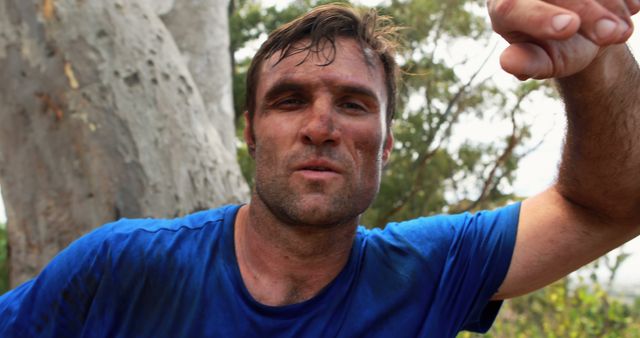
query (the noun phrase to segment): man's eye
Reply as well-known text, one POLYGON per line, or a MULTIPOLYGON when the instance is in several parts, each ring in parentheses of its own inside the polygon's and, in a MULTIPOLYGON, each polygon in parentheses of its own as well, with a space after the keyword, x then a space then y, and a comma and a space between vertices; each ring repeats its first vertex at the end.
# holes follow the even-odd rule
POLYGON ((283 107, 287 107, 298 106, 304 104, 304 102, 302 99, 298 98, 285 98, 287 99, 280 100, 277 105, 283 107))
POLYGON ((342 104, 342 106, 343 108, 348 110, 351 111, 360 112, 362 113, 367 112, 367 108, 363 105, 359 103, 353 102, 346 102, 342 104))

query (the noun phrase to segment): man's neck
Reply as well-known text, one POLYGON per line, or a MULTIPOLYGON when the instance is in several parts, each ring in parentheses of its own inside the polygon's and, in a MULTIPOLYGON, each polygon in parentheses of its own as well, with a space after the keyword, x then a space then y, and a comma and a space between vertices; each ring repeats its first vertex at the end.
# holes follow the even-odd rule
POLYGON ((333 226, 329 228, 302 226, 294 226, 280 222, 259 202, 242 207, 239 211, 235 223, 234 239, 236 255, 242 278, 247 289, 257 301, 266 305, 279 306, 301 302, 309 299, 317 294, 336 277, 347 263, 353 242, 357 220, 354 220, 353 225, 333 226))

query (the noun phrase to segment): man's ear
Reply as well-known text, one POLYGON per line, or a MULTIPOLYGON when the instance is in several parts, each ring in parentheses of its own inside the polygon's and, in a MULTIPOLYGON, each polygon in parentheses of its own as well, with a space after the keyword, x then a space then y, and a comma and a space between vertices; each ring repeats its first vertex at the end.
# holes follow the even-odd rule
POLYGON ((382 155, 383 165, 384 167, 388 163, 393 146, 394 142, 394 139, 393 132, 389 129, 388 133, 384 142, 382 155))
POLYGON ((247 145, 249 152, 250 156, 255 159, 255 136, 253 130, 253 126, 247 110, 243 114, 245 125, 245 127, 243 133, 244 139, 247 145))

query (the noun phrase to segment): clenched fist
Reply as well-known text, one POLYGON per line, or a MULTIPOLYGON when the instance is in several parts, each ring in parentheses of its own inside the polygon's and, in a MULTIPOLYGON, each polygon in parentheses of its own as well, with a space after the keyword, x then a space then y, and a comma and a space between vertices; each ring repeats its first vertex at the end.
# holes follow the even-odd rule
POLYGON ((610 45, 624 43, 631 35, 634 29, 630 18, 640 10, 640 0, 551 0, 547 1, 537 0, 488 0, 488 8, 494 30, 511 44, 501 55, 501 64, 504 70, 521 79, 534 78, 538 79, 566 77, 577 73, 584 69, 602 52, 610 45))

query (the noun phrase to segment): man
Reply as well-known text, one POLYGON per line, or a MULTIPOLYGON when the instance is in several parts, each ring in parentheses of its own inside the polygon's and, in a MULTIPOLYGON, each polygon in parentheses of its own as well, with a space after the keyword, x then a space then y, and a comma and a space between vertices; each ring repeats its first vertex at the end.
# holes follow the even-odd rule
POLYGON ((320 7, 274 32, 256 55, 249 71, 245 137, 256 163, 256 185, 250 204, 206 211, 175 220, 124 220, 105 226, 75 242, 61 254, 37 277, 0 298, 0 336, 87 336, 360 337, 454 337, 460 329, 487 331, 503 299, 527 293, 554 281, 640 233, 640 134, 634 131, 640 126, 640 70, 623 43, 631 34, 630 16, 640 10, 640 3, 633 1, 570 1, 496 0, 488 3, 495 30, 512 43, 501 58, 504 69, 520 78, 556 78, 567 107, 568 130, 564 156, 557 183, 546 191, 521 203, 494 211, 411 220, 371 231, 356 227, 359 215, 370 205, 378 189, 381 169, 389 157, 393 141, 389 126, 394 107, 395 65, 392 46, 385 35, 391 31, 370 13, 362 17, 344 6, 320 7))

